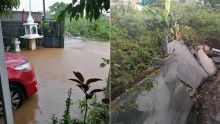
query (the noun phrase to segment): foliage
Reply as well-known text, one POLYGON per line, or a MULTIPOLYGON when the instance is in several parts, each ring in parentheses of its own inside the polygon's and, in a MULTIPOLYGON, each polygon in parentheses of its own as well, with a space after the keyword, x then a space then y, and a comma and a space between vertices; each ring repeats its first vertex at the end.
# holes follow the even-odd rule
POLYGON ((110 33, 109 35, 110 28, 109 17, 103 16, 101 18, 95 22, 90 22, 85 18, 81 18, 77 21, 74 20, 71 22, 67 20, 66 19, 65 26, 65 30, 74 36, 86 37, 87 38, 96 39, 100 40, 99 39, 106 41, 110 38, 110 33))
POLYGON ((40 22, 39 29, 40 29, 44 32, 42 32, 44 35, 45 36, 53 33, 51 29, 49 27, 49 21, 44 20, 40 22))
POLYGON ((49 7, 50 10, 50 14, 55 18, 57 18, 61 11, 65 9, 67 6, 68 5, 63 2, 59 2, 61 3, 57 2, 55 3, 49 7))
POLYGON ((102 62, 103 61, 100 65, 100 67, 104 68, 105 66, 110 64, 110 59, 102 58, 102 62))
POLYGON ((66 109, 64 113, 63 118, 62 120, 64 124, 69 124, 71 122, 70 111, 70 107, 72 103, 71 97, 70 99, 72 93, 72 89, 70 87, 70 90, 68 92, 68 97, 65 102, 66 102, 66 109))
POLYGON ((16 9, 18 8, 20 4, 20 0, 0 0, 0 11, 1 15, 3 12, 12 11, 13 8, 17 8, 16 9))
POLYGON ((109 108, 108 103, 105 102, 108 100, 104 99, 103 100, 102 99, 103 103, 98 102, 96 96, 94 98, 95 93, 104 91, 106 89, 95 89, 88 93, 91 84, 95 82, 99 81, 102 79, 94 78, 89 79, 86 81, 84 81, 84 78, 82 74, 78 72, 73 72, 76 77, 76 79, 69 79, 72 81, 76 82, 78 87, 82 90, 85 95, 85 97, 83 100, 79 100, 79 107, 81 111, 85 113, 84 120, 84 121, 79 120, 81 119, 71 118, 70 114, 70 110, 72 103, 71 94, 72 96, 72 92, 71 88, 68 92, 68 96, 65 103, 66 103, 65 111, 63 116, 62 119, 58 119, 54 113, 51 119, 53 121, 50 123, 55 124, 96 124, 94 123, 101 124, 108 124, 109 122, 109 108), (93 101, 89 104, 88 100, 89 100, 93 101), (88 118, 87 116, 88 114, 88 118))
POLYGON ((204 0, 205 3, 209 3, 214 7, 218 4, 220 4, 220 0, 204 0))
POLYGON ((147 6, 145 7, 147 12, 147 14, 151 14, 153 18, 157 19, 157 20, 159 23, 159 25, 162 25, 163 31, 163 40, 164 54, 167 55, 168 53, 168 31, 167 31, 169 27, 168 17, 170 12, 171 1, 169 0, 164 0, 162 4, 162 7, 160 8, 162 12, 162 14, 161 14, 153 9, 151 9, 151 8, 147 6))
POLYGON ((109 124, 109 109, 108 104, 105 104, 98 102, 96 97, 94 97, 91 104, 89 105, 93 107, 92 108, 88 114, 87 123, 88 124, 109 124))
POLYGON ((94 20, 97 20, 103 12, 103 11, 108 12, 110 8, 110 0, 80 0, 78 3, 77 0, 73 0, 72 3, 68 4, 68 6, 63 10, 62 10, 57 19, 59 21, 63 20, 65 17, 65 16, 67 12, 70 16, 70 20, 75 18, 76 22, 81 16, 81 18, 84 17, 84 9, 85 11, 86 18, 90 20, 91 22, 94 18, 94 20))
POLYGON ((115 13, 111 15, 111 59, 111 96, 113 101, 119 95, 124 93, 127 89, 131 88, 131 84, 136 84, 135 80, 139 74, 148 69, 151 65, 153 59, 160 53, 160 49, 161 33, 157 31, 157 26, 148 18, 146 18, 146 13, 144 12, 132 10, 127 12, 123 14, 118 12, 117 8, 113 8, 111 12, 115 13))
POLYGON ((98 81, 101 81, 101 79, 97 78, 93 78, 89 79, 85 82, 83 75, 79 72, 77 72, 73 71, 74 75, 75 75, 76 79, 69 79, 72 81, 76 82, 78 87, 82 90, 85 96, 85 111, 84 120, 84 124, 86 123, 86 119, 88 110, 88 100, 94 98, 92 97, 96 94, 95 93, 104 91, 106 89, 95 89, 89 92, 88 92, 90 88, 90 84, 98 81))
POLYGON ((16 53, 14 52, 16 52, 16 48, 15 41, 11 38, 9 38, 10 43, 5 47, 5 51, 8 52, 16 53))
POLYGON ((177 20, 180 26, 181 31, 183 39, 187 40, 188 41, 197 43, 200 42, 205 42, 207 38, 212 37, 219 37, 220 29, 220 15, 218 11, 215 7, 213 7, 208 4, 204 5, 194 4, 175 4, 177 5, 173 5, 171 9, 171 15, 173 19, 177 20))

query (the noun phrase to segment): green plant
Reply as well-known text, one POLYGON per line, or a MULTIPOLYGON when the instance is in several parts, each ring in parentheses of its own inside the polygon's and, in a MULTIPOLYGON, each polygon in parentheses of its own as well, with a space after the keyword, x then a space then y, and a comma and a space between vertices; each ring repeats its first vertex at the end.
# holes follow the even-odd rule
POLYGON ((90 110, 88 114, 87 123, 88 124, 109 124, 109 108, 108 104, 104 104, 100 102, 98 102, 96 96, 92 99, 92 101, 90 105, 93 108, 91 109, 90 110))
POLYGON ((76 79, 69 79, 72 81, 76 82, 78 87, 82 90, 85 95, 85 98, 81 100, 79 100, 79 107, 81 111, 85 113, 84 118, 84 120, 83 121, 79 120, 81 119, 71 118, 70 113, 70 108, 72 104, 72 100, 71 97, 72 93, 72 89, 70 88, 68 92, 68 96, 65 102, 65 106, 66 105, 64 113, 62 119, 58 119, 54 113, 51 118, 52 122, 50 123, 55 124, 94 124, 95 121, 98 124, 108 124, 109 122, 109 105, 108 107, 109 100, 107 99, 103 99, 102 101, 103 103, 98 102, 96 96, 94 98, 95 93, 104 91, 106 89, 95 89, 88 93, 90 86, 93 83, 101 80, 102 79, 94 78, 89 79, 85 82, 84 83, 84 78, 82 74, 78 72, 73 72, 76 77, 76 79), (92 99, 91 100, 93 101, 89 104, 88 100, 92 99), (88 118, 87 116, 88 114, 88 118))
POLYGON ((70 21, 72 18, 75 19, 77 21, 80 17, 84 17, 84 13, 85 13, 87 20, 88 18, 91 22, 93 19, 96 20, 100 17, 103 12, 108 12, 110 8, 110 0, 93 1, 89 0, 80 0, 78 3, 77 0, 73 0, 72 3, 68 4, 66 8, 60 12, 59 16, 57 18, 58 21, 60 21, 64 19, 67 12, 70 16, 70 21))
POLYGON ((2 12, 12 11, 13 8, 17 9, 18 8, 20 4, 20 0, 1 0, 0 3, 0 14, 4 13, 2 12))
POLYGON ((100 65, 100 67, 103 67, 101 68, 105 67, 105 66, 110 64, 110 59, 102 58, 102 62, 103 61, 100 65))
POLYGON ((153 17, 154 18, 157 20, 162 27, 163 29, 163 40, 164 54, 167 55, 168 53, 168 31, 169 25, 168 18, 170 11, 170 5, 171 7, 170 3, 171 4, 170 0, 164 0, 164 4, 163 6, 162 13, 160 13, 154 10, 147 6, 145 6, 146 9, 149 15, 150 13, 153 17))
POLYGON ((86 124, 86 120, 88 109, 88 100, 94 98, 92 97, 96 94, 95 93, 104 91, 106 89, 95 89, 90 92, 88 92, 90 88, 90 84, 98 81, 101 81, 101 79, 97 78, 93 78, 89 79, 85 82, 83 75, 79 72, 77 72, 73 71, 74 74, 76 78, 72 79, 68 79, 75 82, 76 82, 78 87, 82 90, 85 96, 85 111, 84 120, 84 124, 86 124))
POLYGON ((42 20, 39 26, 39 30, 40 28, 42 30, 44 35, 47 36, 53 34, 53 30, 50 29, 49 25, 49 21, 47 21, 43 20, 43 22, 42 20))
POLYGON ((54 115, 56 114, 53 114, 51 120, 53 121, 50 123, 54 124, 58 124, 58 118, 54 115))
POLYGON ((220 17, 219 13, 216 9, 216 8, 211 6, 208 4, 203 5, 195 4, 173 4, 173 6, 171 6, 171 15, 173 19, 177 20, 180 26, 180 29, 182 36, 183 39, 192 43, 205 42, 206 40, 207 39, 211 37, 219 37, 220 29, 220 17))
POLYGON ((52 5, 50 7, 49 5, 50 13, 54 18, 58 18, 57 17, 60 13, 60 12, 66 8, 67 6, 68 5, 63 2, 57 2, 52 5))
POLYGON ((108 41, 109 37, 110 39, 110 33, 109 35, 110 28, 109 17, 105 16, 101 16, 100 19, 94 22, 91 22, 89 21, 85 18, 81 18, 77 21, 73 20, 70 22, 67 18, 65 21, 65 30, 74 36, 78 36, 82 37, 87 38, 98 40, 100 39, 101 40, 108 41))
POLYGON ((127 12, 122 14, 119 9, 115 8, 110 11, 114 13, 111 16, 111 62, 110 60, 111 68, 111 76, 110 80, 111 84, 111 99, 113 100, 122 94, 126 92, 126 90, 131 88, 137 83, 135 79, 146 70, 150 67, 153 60, 156 56, 160 54, 161 39, 161 30, 157 29, 158 24, 153 22, 153 20, 147 16, 145 12, 141 11, 131 10, 127 12), (131 36, 131 32, 137 32, 131 36), (129 29, 134 26, 136 28, 129 29))
POLYGON ((63 118, 62 120, 64 124, 69 124, 71 120, 70 113, 70 107, 72 103, 71 97, 70 99, 72 93, 72 89, 70 88, 68 92, 68 97, 65 102, 66 102, 66 109, 64 113, 63 118))

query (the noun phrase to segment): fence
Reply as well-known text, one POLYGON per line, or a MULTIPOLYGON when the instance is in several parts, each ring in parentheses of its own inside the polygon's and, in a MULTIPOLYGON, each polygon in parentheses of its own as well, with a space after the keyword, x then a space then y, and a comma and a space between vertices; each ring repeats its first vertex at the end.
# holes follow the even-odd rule
MULTIPOLYGON (((47 23, 48 21, 49 26, 49 28, 48 26, 50 32, 44 32, 44 38, 42 39, 38 39, 37 41, 37 45, 49 48, 64 48, 64 22, 57 22, 54 20, 46 20, 47 23)), ((11 42, 13 37, 14 38, 19 38, 20 42, 21 41, 20 47, 23 48, 27 48, 28 43, 27 45, 26 39, 23 39, 19 37, 22 36, 23 36, 25 31, 23 24, 19 21, 2 21, 2 25, 3 37, 5 47, 9 45, 11 42)), ((39 27, 39 32, 41 35, 41 30, 39 27)))

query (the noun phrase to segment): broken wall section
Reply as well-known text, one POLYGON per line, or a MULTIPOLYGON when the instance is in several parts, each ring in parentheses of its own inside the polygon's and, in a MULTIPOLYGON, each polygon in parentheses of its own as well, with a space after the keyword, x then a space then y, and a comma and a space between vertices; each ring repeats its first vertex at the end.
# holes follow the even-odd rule
MULTIPOLYGON (((154 86, 150 91, 144 90, 139 91, 135 91, 123 95, 113 102, 114 108, 122 108, 120 109, 113 109, 111 118, 112 124, 185 124, 187 117, 191 110, 193 103, 189 95, 189 87, 195 91, 201 83, 208 77, 212 75, 216 72, 216 68, 213 62, 211 60, 207 65, 206 60, 210 59, 204 52, 198 51, 194 52, 197 53, 193 55, 186 45, 182 44, 184 42, 174 41, 169 44, 169 48, 170 54, 175 52, 175 57, 173 54, 163 61, 160 73, 152 79, 155 81, 154 86), (209 70, 209 64, 213 64, 211 70, 209 70)), ((145 79, 139 83, 147 83, 143 81, 148 79, 146 77, 145 79)))

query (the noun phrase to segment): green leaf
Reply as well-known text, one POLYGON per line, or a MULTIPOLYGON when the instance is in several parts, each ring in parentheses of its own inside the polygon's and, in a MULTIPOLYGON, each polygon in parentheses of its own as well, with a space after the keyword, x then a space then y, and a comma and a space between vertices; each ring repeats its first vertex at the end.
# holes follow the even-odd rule
POLYGON ((160 16, 162 15, 160 15, 154 10, 147 6, 145 6, 145 11, 147 11, 150 16, 154 17, 157 21, 162 22, 163 20, 164 19, 160 16))
POLYGON ((74 74, 78 79, 80 81, 83 83, 84 82, 84 78, 82 74, 79 72, 77 72, 73 71, 74 74))
POLYGON ((100 66, 101 67, 105 67, 107 65, 105 63, 101 63, 100 66))
POLYGON ((165 0, 165 9, 163 13, 165 23, 166 22, 167 23, 168 16, 170 12, 170 0, 165 0))
POLYGON ((71 14, 73 7, 72 9, 72 4, 70 3, 66 8, 66 12, 69 14, 71 14))
POLYGON ((75 18, 76 22, 78 20, 80 15, 78 14, 80 13, 77 13, 75 18))
POLYGON ((86 82, 87 86, 88 85, 91 83, 99 81, 102 81, 102 79, 96 78, 90 78, 92 79, 88 79, 86 82))
POLYGON ((63 21, 65 17, 66 13, 65 9, 64 11, 63 9, 58 16, 57 19, 58 22, 63 21))
POLYGON ((77 1, 78 0, 72 0, 72 5, 74 5, 77 1))

